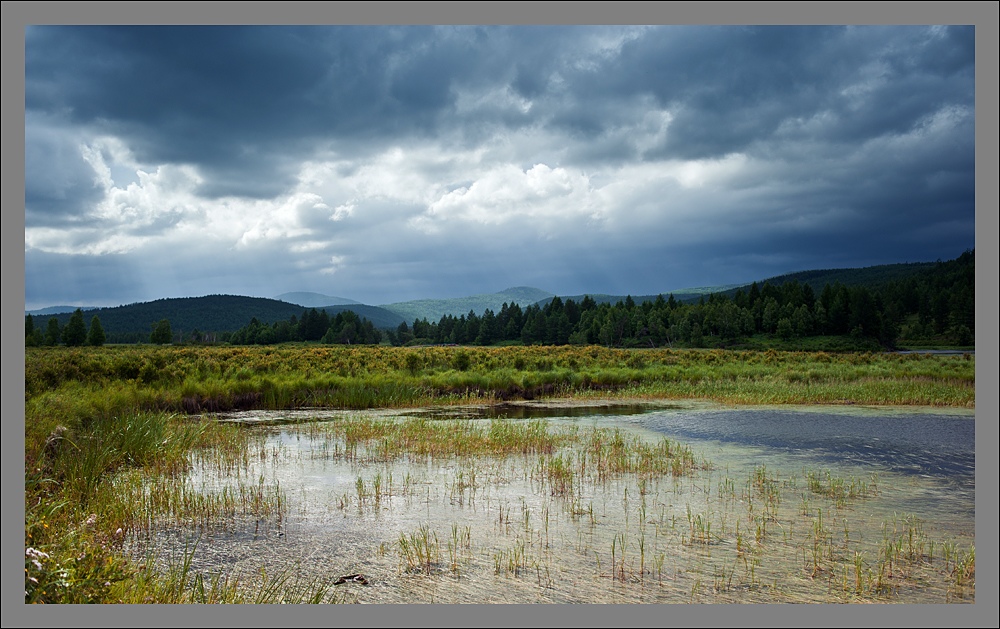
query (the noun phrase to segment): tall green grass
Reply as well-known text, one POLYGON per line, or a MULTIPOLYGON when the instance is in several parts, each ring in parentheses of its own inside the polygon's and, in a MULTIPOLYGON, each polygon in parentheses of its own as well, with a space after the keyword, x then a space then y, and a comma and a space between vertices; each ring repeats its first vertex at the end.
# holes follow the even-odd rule
POLYGON ((26 402, 69 407, 78 415, 107 414, 111 409, 160 410, 186 414, 251 409, 278 409, 322 406, 351 409, 592 394, 620 395, 629 393, 666 398, 701 398, 745 404, 806 403, 906 404, 975 407, 975 356, 952 356, 733 351, 615 350, 597 347, 400 348, 378 347, 351 348, 299 346, 282 348, 176 347, 28 348, 26 352, 26 402))

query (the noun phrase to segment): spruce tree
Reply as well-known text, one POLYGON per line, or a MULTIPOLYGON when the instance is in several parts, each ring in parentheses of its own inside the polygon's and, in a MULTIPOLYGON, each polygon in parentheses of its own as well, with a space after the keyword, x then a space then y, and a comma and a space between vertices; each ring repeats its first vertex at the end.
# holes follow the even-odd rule
POLYGON ((48 322, 44 340, 46 345, 53 346, 60 344, 61 332, 61 328, 58 319, 55 317, 51 317, 48 322))
POLYGON ((99 319, 97 315, 94 315, 91 321, 89 330, 87 336, 87 344, 91 346, 102 346, 106 340, 106 336, 99 319))
POLYGON ((62 340, 68 346, 82 346, 87 339, 87 331, 84 320, 82 309, 77 308, 71 316, 65 328, 62 333, 62 340))
POLYGON ((164 319, 153 325, 153 330, 150 337, 150 342, 154 344, 167 344, 171 343, 173 337, 171 327, 169 322, 167 319, 164 319))

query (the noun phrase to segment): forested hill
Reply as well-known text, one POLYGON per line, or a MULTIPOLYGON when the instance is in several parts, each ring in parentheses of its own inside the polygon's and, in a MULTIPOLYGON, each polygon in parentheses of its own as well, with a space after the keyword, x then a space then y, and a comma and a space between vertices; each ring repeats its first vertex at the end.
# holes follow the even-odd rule
MULTIPOLYGON (((598 304, 606 303, 612 305, 631 297, 635 303, 654 302, 659 295, 673 295, 675 300, 682 302, 695 302, 702 298, 714 293, 729 291, 733 292, 744 285, 728 285, 698 288, 687 288, 658 294, 646 295, 615 295, 590 293, 571 296, 559 296, 563 302, 571 300, 579 304, 586 296, 598 304)), ((549 297, 539 301, 535 305, 544 307, 555 298, 549 297)))
MULTIPOLYGON (((811 270, 785 274, 746 284, 735 284, 711 287, 683 289, 661 293, 665 297, 672 294, 677 301, 685 303, 693 303, 712 294, 719 294, 732 298, 739 291, 746 293, 755 282, 760 287, 766 283, 776 287, 791 282, 807 285, 818 295, 826 285, 841 284, 845 286, 863 286, 869 288, 877 288, 884 285, 911 279, 946 263, 938 262, 925 263, 903 263, 856 268, 811 270)), ((560 297, 564 302, 570 300, 579 304, 586 295, 599 304, 604 303, 615 304, 626 299, 628 295, 592 294, 560 297)), ((655 301, 658 295, 631 295, 632 300, 638 304, 655 301)), ((553 297, 549 297, 536 303, 542 308, 551 301, 553 297)))
MULTIPOLYGON (((796 283, 809 286, 815 294, 819 294, 827 285, 841 284, 845 286, 878 289, 891 284, 909 281, 942 268, 950 264, 961 264, 958 259, 947 262, 903 263, 856 268, 811 270, 785 274, 746 284, 734 284, 719 286, 683 289, 660 293, 665 297, 672 295, 677 302, 694 303, 715 294, 732 298, 739 292, 747 293, 753 284, 757 284, 758 288, 765 284, 780 286, 786 283, 796 283)), ((587 295, 559 296, 563 302, 571 300, 578 304, 587 296, 598 304, 614 304, 625 301, 629 296, 635 303, 654 302, 659 295, 612 295, 591 293, 587 295)), ((549 297, 535 304, 544 308, 553 298, 549 297)), ((966 267, 972 261, 966 259, 966 267)))
MULTIPOLYGON (((862 286, 874 288, 893 282, 898 282, 909 279, 936 268, 941 262, 929 262, 927 263, 906 263, 857 268, 816 270, 803 271, 781 275, 757 282, 758 286, 767 283, 777 286, 790 282, 797 282, 804 285, 809 285, 812 290, 817 293, 821 292, 826 285, 839 283, 848 286, 862 286)), ((737 289, 748 290, 750 285, 731 287, 721 292, 730 297, 734 295, 737 289)))
MULTIPOLYGON (((299 305, 271 299, 228 295, 211 295, 200 297, 163 299, 108 308, 98 308, 84 312, 87 323, 97 315, 110 341, 134 342, 147 339, 154 324, 164 319, 168 320, 174 333, 187 334, 196 330, 206 333, 232 332, 244 327, 254 318, 263 323, 273 323, 301 317, 305 309, 299 305)), ((328 306, 322 309, 332 316, 349 309, 378 328, 397 327, 404 319, 381 308, 359 304, 352 305, 328 306)), ((68 323, 72 313, 53 315, 63 327, 68 323)), ((37 317, 36 326, 44 326, 49 317, 37 317)))
MULTIPOLYGON (((524 287, 461 299, 408 302, 449 309, 438 317, 404 315, 381 307, 353 304, 304 310, 302 306, 272 299, 222 295, 169 299, 87 311, 85 321, 97 315, 110 343, 148 342, 154 325, 166 319, 176 338, 196 337, 207 341, 255 343, 326 339, 332 342, 371 343, 383 337, 376 330, 388 331, 388 342, 479 344, 508 343, 542 344, 589 343, 628 347, 687 346, 741 346, 775 338, 791 344, 808 337, 850 336, 855 347, 861 342, 891 348, 900 343, 927 344, 969 347, 975 340, 975 264, 973 249, 948 262, 890 265, 860 269, 803 272, 781 276, 733 290, 699 295, 695 301, 678 299, 677 294, 599 299, 552 298, 552 294, 524 287)), ((35 344, 58 344, 61 326, 66 326, 72 315, 68 313, 48 317, 26 317, 26 336, 35 344)))
POLYGON ((613 304, 586 296, 579 301, 556 298, 524 308, 504 304, 499 311, 488 310, 482 315, 444 315, 436 322, 424 319, 399 328, 389 339, 395 343, 447 343, 488 345, 496 343, 597 344, 621 347, 745 347, 772 346, 778 341, 781 348, 892 349, 900 343, 968 347, 975 342, 975 272, 974 251, 967 251, 954 261, 912 267, 897 275, 878 268, 872 274, 852 273, 831 276, 819 291, 797 280, 755 283, 745 289, 736 289, 731 296, 721 292, 700 296, 696 303, 683 303, 672 294, 651 300, 629 297, 613 304), (839 276, 852 284, 836 280, 839 276))
POLYGON ((357 305, 361 303, 354 300, 336 296, 327 295, 311 292, 288 292, 274 297, 274 299, 310 308, 314 307, 319 308, 324 308, 328 306, 357 305))
POLYGON ((445 299, 428 299, 394 303, 381 306, 383 308, 397 314, 409 322, 420 319, 437 320, 446 315, 458 316, 467 315, 470 311, 480 316, 487 310, 499 311, 504 304, 516 304, 523 307, 533 304, 545 299, 551 299, 555 295, 535 288, 521 286, 509 288, 496 293, 474 295, 465 297, 445 299))

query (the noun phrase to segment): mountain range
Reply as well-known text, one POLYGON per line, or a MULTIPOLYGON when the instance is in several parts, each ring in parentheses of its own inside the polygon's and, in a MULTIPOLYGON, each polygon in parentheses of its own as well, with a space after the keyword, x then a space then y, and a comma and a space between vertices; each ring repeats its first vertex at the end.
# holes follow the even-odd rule
MULTIPOLYGON (((301 316, 310 308, 323 309, 331 316, 348 309, 382 329, 393 329, 403 322, 426 319, 434 323, 446 315, 458 317, 473 312, 479 317, 488 309, 498 313, 504 304, 516 304, 524 308, 535 303, 543 306, 556 297, 553 293, 531 287, 519 286, 496 292, 446 299, 422 299, 375 306, 363 304, 351 299, 310 292, 287 292, 272 299, 229 295, 163 299, 108 308, 81 307, 90 316, 97 315, 108 334, 149 334, 152 324, 168 318, 174 330, 232 331, 247 325, 253 317, 265 324, 301 316)), ((791 281, 808 284, 818 293, 826 284, 873 285, 902 279, 934 267, 935 263, 885 265, 863 268, 804 271, 770 278, 757 282, 778 285, 791 281)), ((692 302, 714 293, 733 294, 749 284, 690 288, 663 292, 664 298, 672 294, 679 301, 692 302)), ((25 313, 37 317, 54 317, 65 326, 75 306, 54 306, 25 313)), ((599 303, 615 303, 626 299, 626 295, 588 294, 599 303)), ((657 295, 630 296, 637 303, 655 300, 657 295)), ((559 296, 564 301, 572 299, 578 303, 586 294, 559 296)))

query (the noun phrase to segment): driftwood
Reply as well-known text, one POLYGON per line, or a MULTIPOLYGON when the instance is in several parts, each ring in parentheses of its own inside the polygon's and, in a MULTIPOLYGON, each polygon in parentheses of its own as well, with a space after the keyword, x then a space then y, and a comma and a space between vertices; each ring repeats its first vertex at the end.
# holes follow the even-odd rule
POLYGON ((357 583, 364 585, 368 585, 368 580, 362 574, 358 573, 346 575, 339 577, 335 582, 334 580, 334 585, 338 585, 350 582, 357 583))

